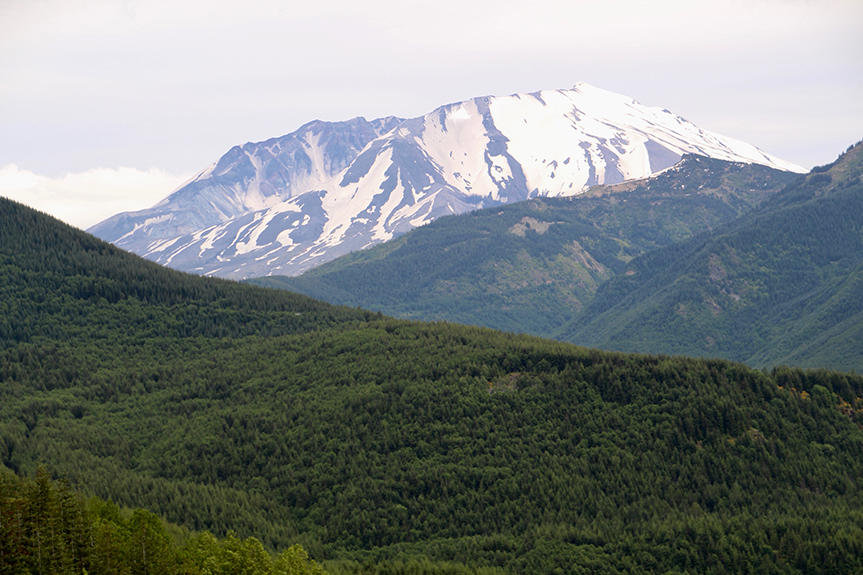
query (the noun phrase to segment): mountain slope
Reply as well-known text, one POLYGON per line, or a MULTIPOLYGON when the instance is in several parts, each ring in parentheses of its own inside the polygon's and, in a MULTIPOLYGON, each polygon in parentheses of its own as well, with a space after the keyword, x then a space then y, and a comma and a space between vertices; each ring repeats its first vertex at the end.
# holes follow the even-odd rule
MULTIPOLYGON (((631 99, 580 83, 570 90, 548 91, 504 97, 486 97, 444 106, 422 117, 406 120, 372 141, 340 172, 327 182, 315 183, 303 172, 308 185, 289 194, 267 196, 273 204, 232 214, 232 218, 183 232, 151 213, 119 216, 90 230, 101 237, 165 265, 202 274, 236 278, 276 274, 294 275, 344 254, 380 243, 442 216, 534 198, 575 195, 590 185, 609 184, 646 176, 675 164, 683 154, 694 153, 724 160, 760 164, 791 171, 803 171, 798 167, 773 157, 750 145, 704 131, 666 110, 644 106, 631 99)), ((246 194, 258 198, 259 176, 252 177, 251 166, 264 160, 241 155, 243 181, 251 186, 246 194)), ((230 171, 215 173, 236 182, 238 177, 230 171)), ((226 194, 231 198, 245 193, 237 186, 226 194)), ((380 123, 383 129, 395 126, 393 121, 380 123)), ((227 170, 234 160, 220 160, 227 170)), ((179 197, 189 193, 184 188, 174 194, 179 197)))
POLYGON ((721 356, 761 366, 787 362, 803 366, 828 366, 844 369, 863 369, 863 308, 863 235, 863 146, 857 144, 830 165, 816 169, 744 217, 709 234, 633 260, 624 274, 601 288, 595 301, 559 335, 565 340, 612 349, 721 356))
POLYGON ((335 307, 303 296, 257 289, 214 278, 200 278, 158 266, 14 202, 0 197, 0 313, 0 349, 46 339, 67 342, 79 338, 86 340, 136 341, 139 337, 214 337, 296 333, 367 319, 369 314, 335 307))
POLYGON ((333 307, 298 296, 162 270, 26 208, 0 201, 0 285, 15 311, 6 324, 15 333, 30 329, 30 312, 75 324, 77 333, 44 320, 28 338, 4 339, 0 355, 0 464, 25 475, 43 463, 89 493, 129 506, 144 506, 186 527, 255 536, 273 549, 299 542, 317 559, 355 560, 360 573, 385 560, 380 573, 418 571, 415 560, 456 561, 474 568, 493 567, 513 573, 626 573, 755 571, 802 573, 859 572, 863 567, 863 437, 861 431, 863 377, 846 374, 779 369, 769 374, 725 361, 620 354, 448 323, 422 324, 333 307), (294 329, 288 322, 313 312, 330 319, 294 329), (181 326, 198 317, 191 333, 153 329, 163 324, 181 326), (260 324, 285 328, 257 336, 260 324), (412 561, 394 572, 392 560, 412 561))
POLYGON ((139 212, 117 214, 92 227, 88 231, 125 249, 137 253, 144 253, 161 244, 155 240, 168 239, 197 231, 247 213, 263 209, 320 186, 349 165, 366 145, 401 122, 398 118, 388 117, 369 122, 362 118, 336 123, 312 121, 290 134, 261 142, 235 146, 217 161, 153 207, 139 212))
POLYGON ((798 176, 758 165, 735 163, 688 155, 674 167, 650 178, 604 187, 595 187, 573 199, 542 198, 438 220, 383 245, 347 255, 296 277, 274 276, 249 280, 253 284, 287 289, 338 304, 356 306, 413 319, 453 321, 549 337, 591 301, 599 284, 623 270, 628 261, 646 252, 692 236, 732 220, 798 176))

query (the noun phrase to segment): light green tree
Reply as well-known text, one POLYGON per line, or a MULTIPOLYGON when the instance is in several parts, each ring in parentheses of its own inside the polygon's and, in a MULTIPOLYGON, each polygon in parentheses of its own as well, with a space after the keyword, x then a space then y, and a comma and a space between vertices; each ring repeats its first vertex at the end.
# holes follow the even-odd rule
POLYGON ((135 509, 129 522, 128 556, 132 575, 160 575, 172 573, 176 570, 172 560, 174 555, 170 540, 159 517, 143 509, 135 509))
POLYGON ((274 564, 272 573, 275 575, 326 575, 322 566, 310 559, 308 554, 301 545, 295 544, 284 551, 279 555, 274 564))

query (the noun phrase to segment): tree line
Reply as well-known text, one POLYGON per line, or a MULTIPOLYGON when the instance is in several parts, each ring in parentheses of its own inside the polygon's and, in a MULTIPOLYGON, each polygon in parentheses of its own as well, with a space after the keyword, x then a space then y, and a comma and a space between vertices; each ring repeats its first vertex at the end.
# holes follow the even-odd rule
POLYGON ((54 480, 44 468, 40 468, 32 479, 19 478, 3 468, 0 474, 0 574, 25 573, 67 575, 225 575, 241 573, 245 575, 327 575, 322 566, 310 559, 301 545, 294 545, 273 557, 256 538, 239 539, 232 531, 220 540, 207 532, 192 534, 165 523, 161 518, 144 509, 122 509, 112 502, 94 498, 87 499, 70 488, 67 482, 54 480), (179 545, 172 534, 184 540, 179 545))

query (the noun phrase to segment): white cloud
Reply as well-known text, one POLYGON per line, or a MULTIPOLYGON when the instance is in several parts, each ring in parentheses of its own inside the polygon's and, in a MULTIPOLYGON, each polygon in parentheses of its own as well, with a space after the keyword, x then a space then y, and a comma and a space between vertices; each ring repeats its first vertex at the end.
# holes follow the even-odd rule
POLYGON ((75 174, 70 174, 57 178, 51 178, 20 169, 15 164, 8 164, 0 170, 0 196, 19 202, 58 218, 74 226, 85 229, 119 212, 143 209, 151 206, 180 186, 189 177, 170 174, 155 168, 143 171, 132 168, 121 167, 116 169, 98 168, 75 174))

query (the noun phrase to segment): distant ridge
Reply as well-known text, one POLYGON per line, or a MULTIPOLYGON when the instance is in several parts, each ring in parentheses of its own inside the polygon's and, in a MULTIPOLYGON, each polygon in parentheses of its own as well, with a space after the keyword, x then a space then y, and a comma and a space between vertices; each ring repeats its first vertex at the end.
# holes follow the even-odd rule
POLYGON ((781 364, 863 371, 863 233, 863 143, 856 144, 828 166, 817 167, 764 202, 752 212, 705 235, 645 254, 629 263, 625 271, 599 289, 595 302, 556 335, 567 341, 621 351, 716 356, 749 363, 757 367, 781 364))
POLYGON ((578 83, 572 89, 478 98, 441 107, 424 116, 407 120, 388 118, 367 122, 361 118, 341 123, 314 122, 287 136, 237 148, 152 209, 113 216, 88 231, 121 247, 170 267, 202 274, 236 278, 274 274, 295 275, 348 252, 381 243, 442 216, 534 198, 576 195, 589 186, 644 177, 678 163, 683 154, 692 153, 723 160, 759 164, 794 172, 805 171, 745 143, 708 132, 663 109, 644 106, 630 98, 578 83))

